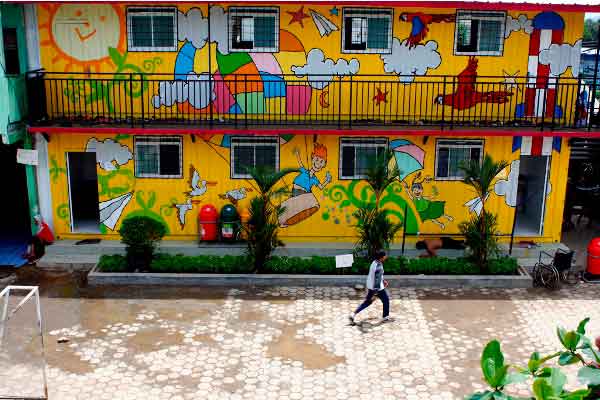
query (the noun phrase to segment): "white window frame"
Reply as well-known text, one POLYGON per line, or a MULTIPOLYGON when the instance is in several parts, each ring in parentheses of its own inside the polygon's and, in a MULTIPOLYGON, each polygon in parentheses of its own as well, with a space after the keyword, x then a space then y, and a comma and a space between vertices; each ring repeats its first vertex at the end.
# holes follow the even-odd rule
POLYGON ((343 175, 343 156, 345 147, 351 147, 356 149, 361 148, 383 148, 384 152, 389 146, 389 142, 387 138, 383 137, 345 137, 340 138, 339 163, 339 168, 338 175, 340 180, 361 180, 366 178, 366 175, 356 174, 357 160, 357 151, 354 152, 354 168, 353 175, 343 175))
POLYGON ((457 10, 456 15, 454 42, 454 55, 461 55, 492 56, 502 56, 503 54, 506 28, 506 18, 507 14, 506 11, 488 11, 466 10, 457 10), (477 36, 477 45, 478 49, 475 51, 458 51, 458 30, 460 19, 465 20, 495 21, 499 21, 501 24, 500 39, 501 37, 500 49, 497 51, 479 51, 481 31, 481 24, 479 24, 477 36), (498 14, 495 16, 490 16, 490 14, 498 14))
MULTIPOLYGON (((280 27, 280 11, 278 7, 264 7, 259 6, 255 7, 228 7, 228 25, 227 29, 228 33, 228 46, 230 52, 265 53, 275 53, 279 52, 280 42, 280 37, 279 33, 280 27), (257 9, 263 9, 266 11, 270 11, 275 17, 275 25, 274 29, 275 39, 275 47, 255 47, 254 32, 252 34, 253 47, 249 49, 237 49, 233 47, 233 17, 251 18, 270 15, 269 13, 261 14, 254 13, 251 11, 257 9)), ((253 22, 253 29, 255 29, 254 20, 253 22)))
MULTIPOLYGON (((484 152, 484 141, 480 139, 437 139, 435 151, 434 170, 434 174, 435 180, 442 181, 448 181, 463 180, 464 176, 458 176, 438 177, 438 166, 439 152, 440 148, 446 148, 450 149, 455 148, 459 148, 463 149, 467 147, 470 149, 475 148, 480 148, 480 153, 479 162, 482 163, 484 152)), ((450 153, 447 161, 450 162, 450 153)), ((448 170, 450 173, 450 169, 448 165, 448 170)))
MULTIPOLYGON (((244 146, 251 145, 255 147, 275 147, 275 171, 279 171, 280 167, 280 162, 279 158, 280 152, 280 146, 279 137, 273 136, 262 136, 258 137, 246 136, 237 136, 231 138, 230 145, 230 173, 232 179, 250 179, 253 177, 249 174, 243 173, 236 173, 235 168, 235 159, 236 147, 244 145, 244 146), (243 140, 243 142, 238 142, 239 140, 243 140)), ((256 167, 256 151, 254 151, 254 157, 253 166, 256 167)))
MULTIPOLYGON (((126 23, 128 51, 135 52, 174 52, 178 50, 178 33, 177 10, 175 7, 128 7, 127 12, 126 23), (131 19, 134 16, 171 16, 173 19, 173 46, 134 46, 132 31, 130 33, 131 19)), ((154 32, 151 26, 152 41, 154 44, 154 32)))
POLYGON ((390 54, 392 50, 392 44, 394 21, 394 14, 393 9, 382 9, 366 8, 344 7, 342 10, 342 21, 341 44, 341 49, 342 53, 351 54, 390 54), (385 17, 389 19, 389 33, 388 37, 387 48, 375 49, 368 48, 368 21, 367 23, 369 17, 385 17), (346 28, 351 28, 346 26, 346 17, 357 18, 363 18, 363 26, 366 26, 367 31, 361 31, 361 36, 367 44, 367 48, 363 50, 355 49, 345 49, 346 28), (374 10, 381 11, 380 14, 375 13, 374 10))
POLYGON ((134 136, 134 173, 136 178, 183 178, 183 141, 181 136, 134 136), (160 174, 160 147, 162 144, 167 145, 178 145, 179 149, 179 174, 175 175, 160 174), (155 145, 158 149, 158 173, 142 173, 138 172, 138 145, 146 145, 144 146, 155 145), (172 140, 177 138, 177 141, 172 140), (164 140, 168 138, 168 141, 164 140))

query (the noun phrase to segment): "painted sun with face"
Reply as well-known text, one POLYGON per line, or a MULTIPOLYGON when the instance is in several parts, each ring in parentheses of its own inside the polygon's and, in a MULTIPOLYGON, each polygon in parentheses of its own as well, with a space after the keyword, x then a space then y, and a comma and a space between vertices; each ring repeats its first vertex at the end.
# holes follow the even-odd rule
POLYGON ((40 14, 40 21, 44 17, 48 18, 45 23, 40 23, 40 28, 42 39, 41 46, 51 46, 52 58, 50 62, 54 65, 62 59, 65 64, 61 71, 70 71, 75 64, 78 70, 100 72, 102 63, 110 61, 108 48, 112 47, 122 50, 124 46, 123 17, 122 10, 116 6, 104 4, 63 4, 61 5, 44 5, 40 7, 47 12, 47 16, 40 14))

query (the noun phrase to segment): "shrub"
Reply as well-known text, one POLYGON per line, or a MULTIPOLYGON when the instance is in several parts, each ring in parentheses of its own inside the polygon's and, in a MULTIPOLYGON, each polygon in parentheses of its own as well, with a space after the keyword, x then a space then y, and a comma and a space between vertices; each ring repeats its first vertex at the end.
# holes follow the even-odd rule
MULTIPOLYGON (((153 259, 149 268, 150 272, 161 273, 213 273, 224 274, 231 273, 236 274, 253 272, 253 266, 246 256, 213 256, 209 255, 193 256, 158 254, 153 259)), ((343 270, 336 269, 334 257, 323 257, 315 256, 310 258, 294 257, 271 257, 264 265, 262 272, 276 274, 316 274, 327 275, 344 274, 367 275, 370 262, 363 258, 356 258, 352 266, 343 270)), ((388 258, 385 264, 385 274, 390 275, 443 274, 448 275, 477 274, 479 269, 475 264, 465 259, 451 259, 442 257, 417 259, 409 259, 401 256, 388 258)), ((105 256, 100 257, 99 268, 102 272, 126 272, 126 257, 119 255, 105 256)), ((516 260, 508 257, 490 260, 490 274, 516 274, 517 266, 516 260)))
POLYGON ((281 178, 290 173, 299 171, 296 169, 284 169, 279 171, 275 171, 266 167, 256 167, 248 170, 258 187, 258 195, 250 200, 249 218, 245 228, 247 239, 247 252, 248 258, 254 267, 254 272, 261 272, 265 264, 269 259, 276 248, 284 245, 282 241, 278 238, 279 223, 278 219, 284 210, 279 204, 272 203, 274 199, 286 194, 286 189, 275 187, 281 178))
POLYGON ((488 267, 488 258, 493 257, 497 252, 498 247, 495 235, 497 234, 497 227, 496 216, 487 211, 485 205, 488 196, 492 189, 496 176, 510 164, 503 160, 496 162, 490 156, 486 154, 481 162, 478 160, 472 160, 459 166, 464 174, 463 184, 464 183, 472 187, 481 203, 481 212, 475 217, 466 222, 461 223, 459 227, 471 252, 470 257, 484 272, 488 267))
POLYGON ((359 221, 355 226, 358 234, 358 241, 355 247, 355 253, 366 252, 367 258, 370 260, 374 259, 375 253, 381 249, 388 249, 395 236, 401 228, 403 224, 395 224, 388 217, 388 212, 380 207, 380 202, 382 195, 387 188, 398 179, 400 173, 395 163, 390 169, 390 162, 394 162, 394 156, 392 150, 387 150, 384 154, 369 161, 369 166, 367 170, 365 180, 373 192, 375 201, 373 203, 367 202, 358 207, 353 216, 359 221))
POLYGON ((102 255, 98 263, 98 269, 102 272, 125 272, 127 268, 126 258, 121 255, 102 255))
POLYGON ((600 352, 586 335, 585 330, 589 317, 580 322, 576 330, 568 331, 562 327, 557 327, 557 336, 562 348, 556 352, 549 355, 541 355, 537 352, 532 353, 526 366, 522 367, 506 364, 499 342, 495 340, 488 343, 481 354, 481 367, 484 380, 490 386, 489 390, 469 395, 466 400, 514 400, 518 399, 507 393, 508 385, 531 381, 531 394, 530 399, 543 400, 591 400, 599 398, 600 386, 600 352), (560 367, 564 367, 573 364, 579 364, 578 377, 579 383, 585 387, 569 392, 565 387, 567 376, 560 367), (557 366, 549 366, 550 362, 557 360, 557 366))
POLYGON ((500 251, 498 244, 497 236, 499 232, 497 228, 498 224, 496 215, 483 210, 480 215, 471 217, 468 221, 463 222, 459 224, 460 233, 464 235, 467 249, 468 258, 480 268, 482 272, 486 272, 490 268, 489 259, 498 256, 500 251))
POLYGON ((144 216, 126 218, 122 223, 120 230, 121 240, 126 246, 127 269, 131 271, 142 270, 147 270, 150 266, 156 246, 162 239, 166 232, 166 228, 164 224, 152 218, 144 216))

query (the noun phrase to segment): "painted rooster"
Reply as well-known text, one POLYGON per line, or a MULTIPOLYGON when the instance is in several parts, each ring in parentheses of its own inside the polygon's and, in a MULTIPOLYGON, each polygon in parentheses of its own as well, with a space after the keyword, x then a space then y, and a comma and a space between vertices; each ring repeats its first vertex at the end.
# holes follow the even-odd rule
POLYGON ((506 91, 496 91, 478 92, 475 85, 477 76, 477 72, 478 60, 474 57, 469 57, 468 65, 458 76, 458 82, 456 86, 456 92, 452 94, 438 95, 435 100, 438 104, 450 106, 458 110, 463 110, 468 109, 480 103, 491 103, 502 104, 508 102, 513 93, 506 91))
POLYGON ((455 14, 425 14, 418 12, 415 13, 403 13, 399 16, 401 20, 412 24, 412 27, 410 35, 406 40, 408 47, 412 48, 416 47, 426 37, 429 30, 428 26, 432 23, 449 22, 455 22, 455 14))

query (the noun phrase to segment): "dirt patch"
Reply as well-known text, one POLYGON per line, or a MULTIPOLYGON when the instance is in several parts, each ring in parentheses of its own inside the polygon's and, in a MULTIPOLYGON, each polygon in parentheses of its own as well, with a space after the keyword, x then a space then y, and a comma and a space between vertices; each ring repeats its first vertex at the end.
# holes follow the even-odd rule
POLYGON ((81 360, 79 356, 75 354, 76 349, 70 347, 68 343, 62 344, 57 343, 55 337, 50 337, 45 342, 45 353, 47 365, 51 367, 55 367, 67 372, 80 375, 90 373, 91 373, 96 369, 89 362, 81 360))
POLYGON ((319 320, 310 320, 305 323, 283 326, 281 335, 274 341, 268 345, 267 355, 270 357, 278 357, 289 360, 302 362, 305 369, 324 369, 342 363, 346 361, 345 357, 337 356, 329 351, 322 345, 318 344, 307 338, 299 339, 295 337, 298 331, 306 326, 310 323, 319 323, 319 320))

